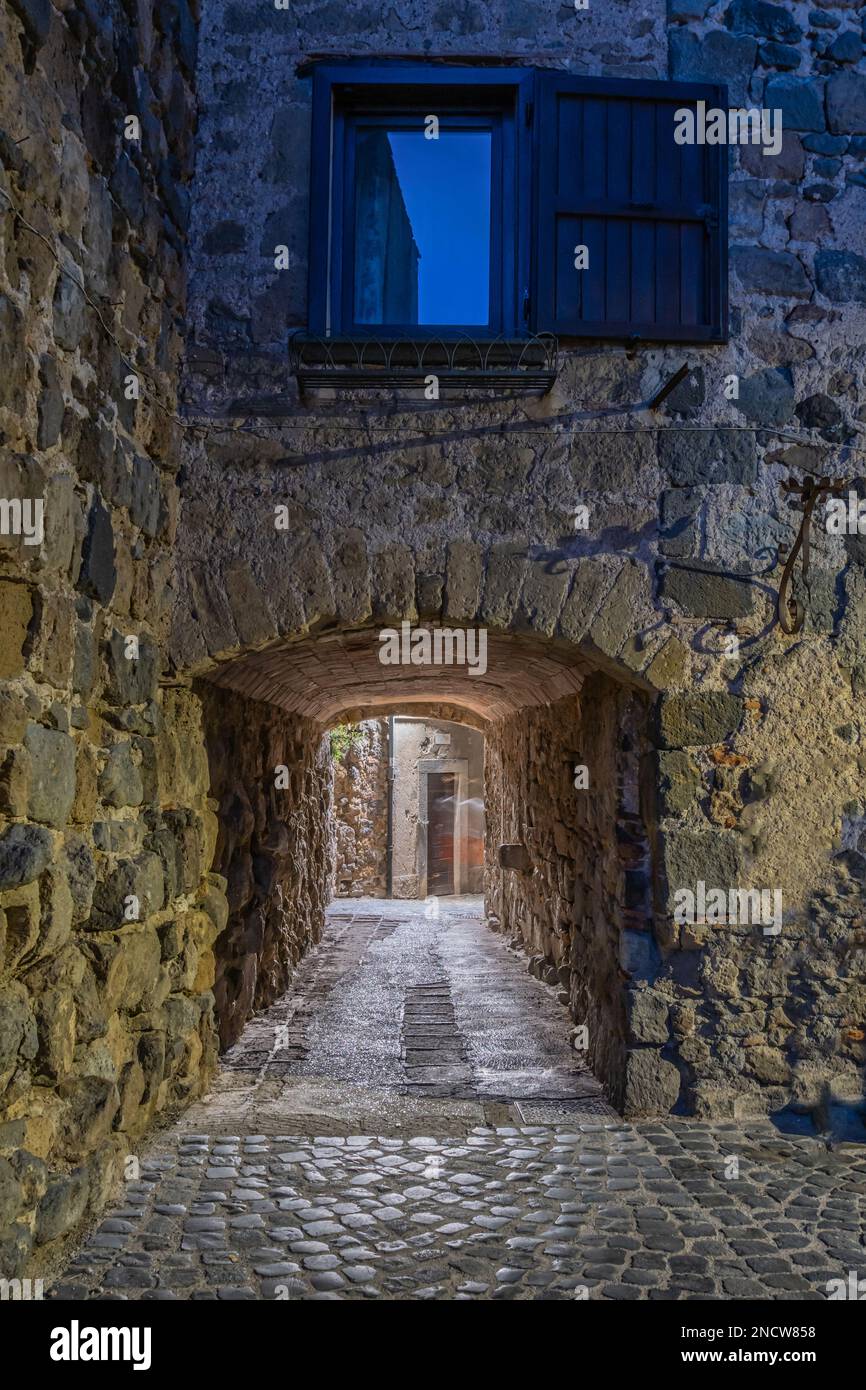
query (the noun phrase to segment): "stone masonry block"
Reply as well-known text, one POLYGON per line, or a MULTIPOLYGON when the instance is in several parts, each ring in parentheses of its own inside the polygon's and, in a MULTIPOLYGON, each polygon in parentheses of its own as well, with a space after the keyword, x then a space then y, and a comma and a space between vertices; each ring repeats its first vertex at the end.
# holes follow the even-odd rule
POLYGON ((370 585, 370 569, 366 538, 363 531, 358 528, 345 528, 336 533, 332 573, 334 595, 337 617, 345 623, 361 622, 370 616, 371 608, 370 585))
POLYGON ((662 815, 677 815, 694 806, 705 789, 699 768, 689 754, 683 751, 673 750, 656 753, 656 767, 662 815))
POLYGON ((720 429, 709 431, 695 431, 673 428, 659 432, 658 441, 659 465, 676 487, 688 487, 709 483, 735 483, 748 485, 754 482, 757 468, 756 441, 753 431, 720 429))
POLYGON ((477 615, 483 576, 483 562, 481 549, 471 541, 459 540, 449 544, 446 572, 444 618, 456 621, 472 622, 477 615))
POLYGON ((665 832, 662 838, 662 856, 666 879, 670 892, 685 888, 693 890, 700 879, 709 887, 728 889, 737 886, 741 864, 740 844, 734 833, 718 830, 700 830, 678 829, 665 832))
POLYGON ((398 622, 404 619, 411 621, 417 616, 415 602, 415 575, 412 551, 408 546, 397 544, 380 551, 373 558, 373 614, 380 621, 398 622))
POLYGON ((623 1109, 626 1118, 636 1118, 667 1115, 672 1110, 678 1100, 680 1088, 680 1075, 678 1069, 654 1048, 640 1048, 629 1052, 627 1057, 623 1109))
POLYGON ((583 640, 592 625, 606 595, 612 590, 615 581, 610 569, 601 559, 587 558, 579 561, 575 568, 571 588, 560 615, 559 634, 567 640, 577 644, 583 640))
POLYGON ((485 578, 481 614, 483 621, 494 627, 503 628, 508 626, 517 607, 528 563, 526 547, 516 544, 496 547, 489 554, 485 578))
POLYGON ((30 756, 31 769, 28 814, 33 820, 60 827, 67 822, 75 796, 76 776, 75 768, 76 758, 75 742, 66 734, 31 722, 27 730, 25 745, 30 756))
POLYGON ((660 743, 662 747, 677 749, 702 745, 711 745, 722 741, 736 731, 743 717, 744 703, 741 697, 722 691, 672 693, 663 697, 660 703, 658 722, 660 743))
POLYGON ((33 614, 33 604, 30 590, 27 585, 3 579, 0 583, 0 679, 8 679, 20 675, 24 668, 24 648, 27 640, 28 630, 33 614))
POLYGON ((521 608, 528 626, 534 630, 549 636, 553 634, 570 586, 571 574, 566 566, 559 572, 549 569, 546 563, 534 561, 528 565, 522 593, 521 608))
POLYGON ((747 577, 720 571, 712 566, 695 561, 671 565, 662 574, 658 594, 663 601, 675 603, 686 615, 705 618, 736 619, 752 614, 754 591, 747 577))
POLYGON ((237 564, 224 571, 224 585, 234 625, 242 646, 255 646, 276 638, 278 634, 275 622, 269 610, 266 599, 246 565, 237 564))

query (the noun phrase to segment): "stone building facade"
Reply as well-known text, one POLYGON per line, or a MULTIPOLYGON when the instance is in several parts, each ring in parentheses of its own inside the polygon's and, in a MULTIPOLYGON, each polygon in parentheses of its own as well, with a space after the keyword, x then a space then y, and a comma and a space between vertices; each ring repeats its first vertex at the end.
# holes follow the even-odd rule
MULTIPOLYGON (((404 695, 408 677, 370 685, 371 630, 402 619, 484 625, 501 640, 485 680, 450 685, 439 671, 412 697, 445 698, 483 721, 490 749, 525 748, 524 794, 511 785, 508 834, 530 840, 529 885, 519 886, 488 851, 489 895, 505 929, 573 972, 577 1022, 588 1016, 581 970, 607 983, 603 1026, 590 1029, 590 1060, 632 1114, 678 1107, 719 1116, 798 1105, 818 1111, 828 1092, 854 1104, 863 1099, 862 915, 864 596, 862 538, 814 532, 803 634, 791 639, 774 623, 778 545, 792 543, 798 521, 779 488, 788 475, 842 473, 862 489, 862 344, 864 335, 863 170, 866 100, 860 11, 849 5, 608 3, 584 11, 518 2, 379 11, 213 7, 205 17, 199 77, 205 97, 193 214, 189 407, 205 419, 255 417, 260 438, 197 439, 188 451, 189 490, 218 525, 206 576, 195 564, 206 518, 184 511, 173 663, 253 694, 264 691, 298 714, 344 706, 367 715, 404 695), (430 410, 411 397, 299 395, 286 366, 286 336, 307 325, 308 140, 312 60, 350 51, 358 56, 495 59, 622 79, 726 80, 731 100, 783 111, 782 151, 729 148, 731 324, 728 342, 716 346, 565 344, 556 385, 542 398, 463 397, 430 410), (589 677, 619 683, 625 785, 648 787, 639 804, 628 794, 630 851, 604 869, 587 925, 573 901, 566 934, 540 907, 541 885, 557 873, 556 824, 566 870, 585 885, 598 866, 571 862, 585 816, 542 795, 535 828, 528 821, 535 772, 524 710, 578 694, 589 677), (783 891, 784 932, 673 921, 674 890, 698 883, 783 891), (233 625, 238 555, 264 612, 254 651, 233 625), (303 694, 304 676, 343 632, 353 653, 329 668, 330 696, 303 694), (682 362, 690 373, 657 411, 643 405, 682 362), (278 504, 289 509, 292 534, 275 538, 269 516, 278 504), (290 247, 290 269, 273 272, 274 245, 290 247), (573 532, 576 503, 588 506, 589 530, 573 532), (601 951, 591 966, 580 943, 586 931, 601 951)), ((610 845, 622 810, 612 786, 596 776, 597 836, 610 845)), ((578 723, 569 742, 590 741, 578 723)))
POLYGON ((414 899, 432 894, 435 886, 428 882, 429 820, 428 776, 440 769, 454 778, 455 804, 447 808, 445 829, 453 854, 453 882, 450 886, 453 893, 476 894, 483 891, 484 837, 484 741, 479 731, 464 724, 406 715, 391 719, 372 719, 344 728, 342 740, 333 744, 334 893, 338 897, 385 896, 414 899))
POLYGON ((448 894, 476 894, 483 889, 484 827, 484 740, 479 731, 462 724, 405 716, 395 720, 394 741, 393 893, 395 897, 416 898, 448 894), (453 789, 438 818, 446 840, 445 849, 451 872, 439 883, 431 860, 435 850, 431 837, 434 814, 430 785, 430 774, 449 777, 453 789))
POLYGON ((798 522, 779 490, 788 475, 843 474, 863 496, 866 86, 861 8, 844 0, 778 5, 758 0, 592 0, 585 11, 550 0, 461 0, 376 6, 195 0, 8 0, 0 9, 0 496, 44 504, 44 543, 0 536, 0 1264, 7 1273, 44 1261, 104 1198, 155 1118, 202 1092, 224 1040, 289 980, 293 962, 317 936, 328 890, 330 776, 320 734, 336 722, 407 711, 480 727, 488 743, 487 903, 501 926, 567 980, 575 1022, 589 1025, 589 1059, 625 1112, 738 1116, 795 1106, 824 1123, 836 1104, 863 1105, 866 931, 866 542, 814 528, 804 631, 787 637, 774 622, 777 545, 791 542, 798 522), (558 379, 547 395, 517 399, 481 393, 427 407, 421 393, 300 396, 288 368, 287 337, 307 324, 310 61, 332 54, 508 61, 599 76, 726 80, 731 101, 782 110, 786 136, 776 157, 746 146, 729 150, 731 336, 718 345, 563 343, 558 379), (487 673, 381 668, 377 631, 403 620, 488 629, 487 673), (674 894, 699 882, 783 891, 783 930, 676 921, 674 894), (657 411, 644 404, 683 362, 689 376, 657 411), (501 867, 499 837, 523 847, 522 868, 501 867), (575 762, 590 772, 583 792, 567 781, 575 762), (574 533, 575 505, 588 507, 589 529, 574 533), (275 270, 275 246, 288 247, 288 269, 275 270))

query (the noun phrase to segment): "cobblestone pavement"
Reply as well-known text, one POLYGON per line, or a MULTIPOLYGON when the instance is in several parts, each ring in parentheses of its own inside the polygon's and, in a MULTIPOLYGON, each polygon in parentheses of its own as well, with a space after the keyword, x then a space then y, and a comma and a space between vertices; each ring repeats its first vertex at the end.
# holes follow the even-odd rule
POLYGON ((866 1272, 866 1146, 845 1145, 833 1150, 813 1139, 781 1135, 770 1123, 709 1125, 682 1119, 629 1124, 617 1119, 567 1043, 567 1016, 552 991, 527 975, 524 962, 481 925, 474 902, 450 900, 432 920, 418 904, 337 904, 323 942, 299 970, 292 993, 250 1027, 229 1054, 212 1094, 152 1141, 140 1158, 140 1174, 50 1288, 50 1298, 175 1299, 825 1299, 828 1281, 866 1272))

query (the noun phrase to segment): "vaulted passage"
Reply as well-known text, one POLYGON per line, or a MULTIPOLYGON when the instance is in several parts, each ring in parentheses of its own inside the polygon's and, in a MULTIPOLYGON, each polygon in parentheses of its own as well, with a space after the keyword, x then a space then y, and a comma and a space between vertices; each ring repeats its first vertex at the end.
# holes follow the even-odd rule
MULTIPOLYGON (((627 955, 652 950, 652 875, 647 825, 638 787, 647 709, 645 696, 591 667, 566 647, 518 634, 491 636, 477 665, 384 664, 381 629, 325 635, 227 661, 198 685, 218 826, 214 869, 224 882, 230 917, 215 946, 217 1016, 223 1048, 235 1042, 250 1016, 282 997, 305 953, 320 940, 327 901, 360 895, 433 901, 462 893, 482 894, 487 927, 523 953, 532 972, 559 997, 562 1039, 577 1026, 580 1061, 603 1081, 613 1104, 646 1111, 674 1104, 680 1076, 656 1049, 656 1069, 627 1094, 628 1008, 623 965, 627 955)), ((428 983, 442 973, 431 961, 428 983)))
MULTIPOLYGON (((535 638, 485 632, 485 659, 433 666, 428 662, 383 663, 379 655, 385 651, 379 634, 384 630, 400 634, 400 629, 374 628, 328 634, 239 656, 211 673, 211 683, 324 724, 386 709, 396 711, 405 707, 455 704, 472 723, 495 723, 529 706, 545 705, 578 693, 589 668, 572 647, 535 638)), ((432 654, 435 634, 463 632, 463 628, 429 628, 432 654)))

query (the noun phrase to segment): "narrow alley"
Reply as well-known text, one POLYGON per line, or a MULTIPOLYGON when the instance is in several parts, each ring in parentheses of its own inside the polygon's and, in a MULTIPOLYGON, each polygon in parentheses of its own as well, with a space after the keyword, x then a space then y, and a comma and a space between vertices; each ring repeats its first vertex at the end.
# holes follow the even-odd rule
POLYGON ((186 1127, 220 1129, 248 1118, 257 1128, 279 1132, 313 1124, 338 1133, 356 1129, 419 1132, 419 1124, 438 1133, 464 1133, 466 1125, 547 1122, 572 1114, 616 1118, 600 1086, 569 1045, 569 1019, 554 990, 529 975, 525 959, 483 924, 480 898, 451 898, 421 900, 339 900, 329 909, 325 937, 300 965, 293 989, 271 1009, 248 1025, 240 1042, 225 1055, 222 1078, 210 1095, 187 1113, 186 1127))
POLYGON ((76 1362, 207 1380, 289 1374, 291 1315, 220 1314, 223 1303, 561 1301, 594 1303, 593 1342, 642 1377, 702 1362, 861 1364, 862 1331, 814 1305, 866 1295, 866 0, 143 0, 0 0, 0 1308, 9 1349, 64 1376, 76 1362))
POLYGON ((826 1298, 829 1281, 858 1264, 866 1234, 866 1157, 861 1144, 828 1149, 819 1139, 782 1135, 767 1120, 737 1125, 673 1119, 625 1124, 569 1045, 568 1016, 555 991, 526 972, 526 960, 483 924, 478 898, 421 901, 340 900, 329 909, 324 939, 304 960, 287 995, 251 1022, 224 1057, 209 1096, 186 1111, 181 1121, 150 1138, 123 1193, 48 1292, 60 1299, 563 1299, 826 1298))

